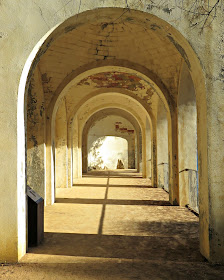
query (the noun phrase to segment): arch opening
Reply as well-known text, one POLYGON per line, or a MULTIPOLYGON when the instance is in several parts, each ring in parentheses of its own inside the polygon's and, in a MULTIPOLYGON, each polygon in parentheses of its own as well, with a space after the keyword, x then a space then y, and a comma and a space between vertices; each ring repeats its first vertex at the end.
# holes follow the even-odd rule
MULTIPOLYGON (((96 74, 89 75, 86 79, 85 75, 77 84, 83 83, 83 90, 88 86, 92 87, 88 94, 94 94, 94 91, 100 91, 98 83, 105 93, 105 87, 111 89, 117 87, 117 83, 114 85, 106 81, 106 85, 100 78, 107 76, 110 78, 115 75, 115 79, 117 78, 124 87, 118 88, 123 92, 126 90, 132 91, 132 96, 136 95, 136 83, 140 87, 138 95, 135 100, 140 99, 144 104, 147 114, 140 120, 143 122, 140 126, 142 127, 142 136, 144 143, 142 146, 142 152, 144 155, 145 166, 143 168, 146 176, 152 176, 153 181, 157 182, 157 175, 153 174, 146 175, 147 170, 157 170, 157 161, 159 165, 161 152, 157 151, 156 148, 158 137, 158 130, 156 133, 156 122, 154 116, 157 111, 155 110, 152 96, 156 92, 157 99, 163 103, 168 113, 166 124, 167 136, 166 143, 169 142, 166 147, 166 162, 169 167, 169 178, 170 201, 178 204, 182 200, 182 195, 179 191, 178 178, 177 179, 178 160, 176 147, 178 142, 177 138, 177 120, 178 122, 177 112, 175 109, 177 98, 174 94, 176 88, 173 79, 170 85, 168 82, 169 77, 164 78, 157 68, 153 69, 159 75, 153 75, 153 71, 147 71, 148 64, 145 63, 145 71, 140 72, 141 64, 144 64, 141 60, 132 62, 135 67, 130 67, 125 76, 124 72, 120 72, 122 67, 128 67, 128 61, 125 56, 115 54, 105 62, 92 61, 87 59, 83 65, 79 64, 81 60, 77 63, 75 71, 66 71, 70 74, 65 75, 62 68, 59 78, 55 73, 51 78, 52 69, 49 69, 51 63, 47 63, 48 59, 55 68, 55 66, 49 55, 49 51, 54 51, 54 57, 57 52, 56 50, 62 42, 63 35, 67 34, 71 40, 72 35, 71 32, 81 31, 76 28, 70 30, 65 33, 65 27, 71 26, 72 18, 54 30, 53 33, 47 35, 44 43, 39 45, 40 48, 39 52, 34 51, 28 61, 22 76, 19 91, 19 97, 22 96, 19 100, 24 100, 24 93, 26 102, 26 95, 28 103, 27 113, 31 112, 33 115, 23 117, 23 109, 24 105, 23 101, 18 103, 18 137, 22 139, 18 145, 22 148, 18 155, 18 185, 20 188, 19 196, 22 196, 21 204, 25 205, 25 201, 24 197, 26 181, 25 180, 25 171, 24 166, 27 166, 28 183, 35 185, 35 181, 34 177, 40 179, 41 190, 37 189, 37 193, 42 191, 42 195, 48 200, 50 205, 54 200, 55 180, 58 181, 57 177, 58 171, 55 175, 55 159, 57 163, 58 154, 54 152, 61 144, 55 140, 60 133, 56 129, 60 126, 55 124, 56 116, 61 101, 64 97, 64 101, 66 109, 65 116, 66 123, 63 134, 67 134, 65 148, 63 153, 66 153, 71 166, 67 168, 66 182, 69 182, 66 187, 72 183, 72 157, 74 162, 73 146, 74 144, 74 135, 78 135, 77 140, 79 149, 78 148, 77 155, 82 163, 80 141, 84 125, 78 115, 74 119, 74 113, 81 108, 83 99, 77 98, 75 105, 65 97, 69 95, 61 94, 62 90, 68 84, 68 93, 72 86, 67 83, 71 81, 71 76, 77 75, 81 68, 83 72, 80 75, 85 72, 87 65, 91 64, 96 66, 91 71, 98 68, 99 65, 107 64, 109 65, 104 67, 114 67, 113 72, 110 68, 106 73, 105 69, 99 74, 98 69, 96 74), (150 120, 151 121, 150 141, 150 148, 146 148, 146 115, 153 116, 150 120), (40 92, 44 93, 44 106, 39 93, 36 87, 32 83, 31 78, 35 77, 36 66, 38 63, 40 73, 36 77, 36 84, 42 87, 40 92), (38 177, 33 163, 34 155, 39 157, 38 173, 42 169, 42 175, 38 177), (27 141, 27 148, 28 159, 25 163, 25 150, 22 146, 25 142, 25 129, 29 130, 27 141), (70 121, 74 124, 77 120, 81 121, 81 128, 79 127, 70 134, 69 128, 71 125, 70 121), (150 169, 146 162, 146 154, 149 160, 151 156, 155 158, 150 169), (145 88, 145 92, 141 92, 144 82, 151 85, 145 88), (33 120, 38 122, 39 126, 31 128, 33 120), (32 112, 39 111, 38 120, 32 112), (130 79, 134 80, 135 86, 133 89, 133 84, 129 85, 130 79), (39 103, 34 106, 30 106, 35 100, 39 103), (36 134, 41 135, 41 139, 36 139, 36 134), (160 75, 161 81, 160 83, 156 77, 160 75), (151 74, 149 77, 151 83, 147 79, 147 74, 151 74), (122 59, 124 65, 118 65, 122 59), (129 75, 134 73, 135 75, 131 79, 129 75), (124 84, 122 79, 129 81, 124 84), (139 74, 142 78, 143 83, 140 81, 139 74), (43 105, 45 110, 40 111, 43 105), (169 151, 169 157, 167 157, 168 149, 169 151), (139 71, 137 76, 135 71, 139 71), (21 127, 25 122, 25 127, 21 127), (54 40, 50 39, 54 36, 54 40), (27 127, 26 124, 26 117, 27 119, 27 127)), ((175 29, 169 30, 178 42, 179 39, 188 55, 188 64, 192 65, 191 72, 192 82, 194 85, 198 115, 198 136, 197 140, 198 144, 199 186, 199 197, 203 189, 206 193, 205 197, 201 201, 200 211, 208 218, 208 204, 206 200, 207 195, 207 183, 206 179, 207 171, 206 145, 202 140, 207 130, 201 128, 207 125, 204 121, 206 114, 206 102, 203 78, 201 67, 194 52, 182 36, 175 29)), ((201 250, 204 255, 209 257, 209 249, 208 233, 201 235, 201 250)), ((208 232, 208 220, 201 218, 201 228, 203 232, 208 232)), ((103 107, 98 106, 98 110, 108 107, 109 108, 113 107, 114 102, 103 102, 103 107)), ((182 62, 181 56, 171 42, 169 46, 173 48, 174 55, 180 58, 180 62, 182 62)), ((84 27, 85 22, 83 14, 78 20, 80 22, 80 26, 84 27)), ((137 11, 131 11, 136 18, 140 20, 141 16, 137 11)), ((159 35, 167 39, 167 35, 164 28, 159 35)), ((21 213, 21 224, 25 225, 25 216, 21 213)), ((21 236, 24 242, 25 230, 25 226, 21 232, 21 236)), ((99 28, 102 18, 101 12, 97 19, 97 23, 99 20, 99 28)), ((164 176, 164 188, 168 188, 167 180, 164 176)), ((94 11, 90 11, 89 15, 95 19, 94 11)), ((164 22, 157 19, 162 27, 164 22)), ((126 106, 126 111, 130 111, 130 107, 126 106)), ((125 106, 119 106, 115 108, 125 108, 125 106)), ((108 9, 107 12, 109 13, 114 9, 108 9)), ((86 95, 87 102, 90 96, 86 95)), ((82 170, 82 165, 80 162, 80 170, 82 170)), ((60 62, 56 59, 56 65, 60 62)), ((88 117, 90 116, 90 112, 88 112, 88 117)), ((179 155, 182 153, 179 149, 179 155)), ((81 117, 85 116, 81 113, 81 117)), ((73 173, 73 178, 76 176, 73 173)))
POLYGON ((129 158, 128 155, 128 147, 129 145, 128 140, 122 137, 114 136, 102 136, 94 140, 91 139, 88 146, 88 171, 95 170, 105 170, 128 169, 129 158))
MULTIPOLYGON (((87 168, 86 157, 81 155, 81 142, 85 143, 82 150, 85 150, 85 155, 87 149, 86 145, 87 141, 88 126, 95 117, 94 115, 101 115, 105 110, 114 114, 118 112, 130 120, 137 128, 138 134, 136 140, 139 147, 142 145, 144 146, 143 151, 143 162, 142 166, 143 170, 143 177, 147 176, 148 171, 146 167, 146 153, 147 149, 152 149, 148 144, 146 147, 146 142, 149 142, 144 131, 145 124, 144 124, 146 117, 149 118, 146 110, 137 102, 134 99, 119 93, 113 93, 109 92, 93 97, 83 104, 77 112, 75 117, 73 119, 72 126, 72 130, 71 134, 73 138, 72 142, 75 149, 74 158, 77 158, 72 162, 77 165, 73 167, 74 172, 73 179, 78 178, 82 176, 81 167, 82 164, 80 160, 82 156, 84 166, 84 172, 87 168), (142 144, 140 144, 139 133, 140 128, 143 135, 142 144), (113 102, 115 97, 117 102, 113 102), (129 104, 128 105, 122 105, 124 104, 129 104), (89 118, 90 120, 88 124, 89 118)), ((140 159, 136 158, 136 163, 140 159)), ((138 162, 136 168, 139 169, 138 162)), ((118 134, 122 132, 121 131, 117 131, 118 134)))
MULTIPOLYGON (((82 136, 82 172, 87 174, 88 166, 88 150, 87 145, 89 141, 89 132, 93 127, 97 125, 96 129, 96 133, 92 133, 92 139, 98 136, 102 136, 102 131, 104 136, 106 135, 122 137, 128 139, 129 143, 128 148, 128 164, 125 168, 131 169, 135 169, 139 170, 138 163, 138 155, 136 151, 136 146, 138 146, 137 142, 139 141, 139 134, 140 128, 138 123, 134 117, 129 113, 123 110, 114 108, 104 109, 99 111, 92 115, 86 123, 83 129, 82 136), (101 131, 100 123, 103 126, 101 131)), ((141 145, 141 143, 138 144, 141 145)))

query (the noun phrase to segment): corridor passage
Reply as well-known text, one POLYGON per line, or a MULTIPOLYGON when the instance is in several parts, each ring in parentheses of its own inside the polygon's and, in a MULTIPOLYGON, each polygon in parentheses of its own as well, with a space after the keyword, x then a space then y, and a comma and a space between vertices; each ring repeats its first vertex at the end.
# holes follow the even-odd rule
POLYGON ((150 187, 150 180, 141 178, 140 174, 126 170, 119 171, 101 171, 88 173, 82 179, 76 180, 76 185, 72 188, 57 189, 55 205, 45 207, 45 242, 37 248, 31 248, 19 264, 3 268, 1 273, 5 272, 3 279, 64 279, 91 280, 100 279, 104 280, 149 279, 224 279, 224 271, 222 267, 208 265, 199 252, 199 245, 198 218, 186 208, 177 206, 171 206, 168 200, 168 194, 164 190, 150 187))

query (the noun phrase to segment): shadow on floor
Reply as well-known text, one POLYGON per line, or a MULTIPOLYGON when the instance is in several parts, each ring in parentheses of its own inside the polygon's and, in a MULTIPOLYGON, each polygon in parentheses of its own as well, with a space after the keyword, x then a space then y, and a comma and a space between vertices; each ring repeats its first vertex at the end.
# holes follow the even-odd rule
POLYGON ((109 199, 99 199, 73 198, 56 198, 56 203, 64 203, 83 204, 98 204, 117 205, 136 205, 161 206, 172 206, 169 201, 151 200, 135 200, 109 199))
POLYGON ((112 235, 83 234, 61 233, 45 233, 45 240, 43 244, 36 248, 30 248, 29 253, 37 254, 58 255, 74 256, 91 257, 112 258, 137 259, 150 260, 192 262, 201 262, 203 259, 199 252, 198 238, 183 238, 167 236, 162 237, 154 236, 134 236, 112 235))
MULTIPOLYGON (((126 178, 131 179, 129 178, 136 179, 142 179, 144 178, 140 175, 136 175, 138 174, 134 175, 132 172, 132 174, 128 175, 130 174, 120 174, 122 175, 118 174, 120 175, 116 174, 112 174, 112 176, 110 173, 110 178, 126 178)), ((108 175, 104 174, 83 174, 83 176, 81 177, 86 178, 95 178, 96 176, 100 178, 108 178, 108 175)))
MULTIPOLYGON (((182 238, 182 244, 185 244, 185 241, 191 238, 196 239, 198 239, 199 233, 199 227, 198 222, 177 222, 169 221, 169 220, 165 222, 155 222, 157 221, 145 222, 147 221, 138 222, 136 226, 139 232, 144 232, 150 235, 165 236, 172 236, 181 241, 182 238)), ((199 248, 198 245, 197 248, 199 248)))
POLYGON ((94 177, 107 178, 108 175, 110 175, 110 177, 117 178, 142 178, 142 174, 137 172, 136 170, 132 169, 126 169, 124 170, 98 170, 90 171, 87 173, 83 173, 83 178, 94 177))
MULTIPOLYGON (((87 260, 81 260, 74 263, 57 263, 35 264, 20 264, 12 267, 12 270, 2 268, 2 273, 4 273, 3 279, 14 279, 16 272, 18 273, 19 279, 57 279, 96 280, 156 280, 154 279, 163 280, 218 280, 224 279, 224 267, 212 267, 206 263, 176 262, 145 261, 125 260, 97 259, 91 262, 87 260)), ((0 272, 0 279, 1 277, 1 270, 0 272)))
MULTIPOLYGON (((123 184, 119 185, 111 185, 110 183, 109 187, 116 188, 144 188, 148 189, 151 188, 156 189, 158 188, 148 185, 121 185, 123 184)), ((106 184, 93 184, 83 183, 81 184, 74 184, 73 187, 105 187, 108 185, 106 184)))

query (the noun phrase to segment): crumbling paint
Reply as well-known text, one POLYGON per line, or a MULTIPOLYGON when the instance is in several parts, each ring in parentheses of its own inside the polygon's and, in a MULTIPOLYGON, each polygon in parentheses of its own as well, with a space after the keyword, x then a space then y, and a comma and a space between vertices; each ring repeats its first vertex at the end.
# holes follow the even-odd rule
POLYGON ((145 87, 141 82, 141 78, 137 77, 136 75, 132 75, 124 72, 102 72, 104 73, 99 73, 95 75, 92 75, 82 80, 78 83, 79 86, 84 85, 90 85, 90 81, 94 83, 97 88, 103 88, 101 87, 108 88, 122 88, 133 91, 136 91, 140 89, 145 89, 145 87))
POLYGON ((115 125, 115 129, 116 131, 120 131, 122 133, 126 133, 127 132, 129 134, 133 134, 135 132, 134 129, 129 129, 125 127, 121 127, 122 125, 122 123, 120 122, 116 122, 115 125))

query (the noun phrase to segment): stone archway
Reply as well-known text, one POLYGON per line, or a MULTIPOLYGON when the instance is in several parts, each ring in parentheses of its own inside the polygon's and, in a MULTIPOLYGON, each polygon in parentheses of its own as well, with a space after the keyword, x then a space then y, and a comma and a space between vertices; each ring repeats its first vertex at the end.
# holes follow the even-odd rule
MULTIPOLYGON (((103 93, 105 94, 100 94, 90 99, 81 106, 77 113, 73 118, 73 131, 71 134, 78 137, 76 140, 76 146, 79 146, 81 148, 83 130, 88 119, 97 112, 103 109, 108 108, 117 108, 121 109, 134 116, 141 128, 142 133, 143 137, 143 156, 144 160, 143 169, 143 176, 146 176, 146 161, 145 163, 146 149, 145 126, 144 122, 147 115, 147 112, 140 104, 133 102, 133 99, 127 96, 117 93, 103 93), (130 103, 127 105, 122 105, 128 102, 130 103), (117 102, 113 102, 115 97, 117 102), (78 119, 80 121, 80 125, 79 123, 78 119)), ((79 177, 81 177, 81 168, 77 168, 79 169, 79 177)), ((81 151, 79 148, 79 153, 81 155, 81 151)), ((147 147, 150 149, 152 147, 147 147)), ((81 156, 78 157, 81 159, 81 156)), ((80 162, 79 166, 82 163, 80 162)))
MULTIPOLYGON (((168 24, 157 18, 154 18, 160 28, 156 29, 159 35, 167 40, 180 58, 180 62, 183 58, 191 71, 191 75, 194 83, 197 103, 198 117, 198 140, 199 162, 199 183, 205 196, 201 200, 200 210, 203 217, 208 217, 209 210, 208 205, 207 154, 207 137, 203 137, 206 133, 206 108, 205 85, 201 67, 194 51, 180 33, 176 29, 169 27, 169 33, 165 27, 168 24)), ((86 21, 85 15, 81 15, 74 25, 73 18, 68 20, 57 28, 50 34, 46 35, 45 41, 37 46, 28 60, 22 76, 19 91, 18 114, 18 136, 20 140, 21 150, 18 154, 18 164, 19 168, 18 185, 21 191, 19 196, 24 196, 25 190, 25 171, 22 166, 25 166, 25 151, 23 145, 25 142, 25 132, 23 111, 24 107, 24 96, 28 90, 30 78, 34 69, 39 61, 46 59, 47 53, 57 40, 63 37, 63 35, 73 31, 84 25, 86 21), (40 47, 40 51, 35 50, 40 47)), ((170 115, 169 136, 172 141, 169 146, 171 153, 170 160, 172 166, 177 169, 177 156, 175 148, 178 140, 171 134, 176 132, 177 124, 177 118, 175 109, 175 88, 172 88, 172 81, 170 85, 169 91, 166 91, 167 85, 163 82, 161 82, 162 90, 155 80, 154 83, 164 95, 159 96, 162 98, 167 95, 166 103, 169 107, 171 116, 170 115)), ((209 246, 208 235, 208 218, 201 219, 201 228, 206 234, 201 235, 202 252, 205 256, 209 256, 208 250, 209 246)), ((178 180, 175 173, 169 175, 175 182, 170 186, 172 202, 177 204, 178 200, 178 180)), ((52 135, 47 137, 51 141, 46 143, 47 147, 47 152, 51 159, 53 155, 52 150, 52 135)), ((139 12, 135 11, 131 11, 133 15, 132 22, 141 22, 141 16, 139 12)), ((118 9, 106 9, 105 11, 109 15, 110 21, 116 14, 118 9)), ((52 169, 51 164, 46 162, 46 166, 49 164, 49 169, 51 172, 46 179, 52 181, 52 169)), ((104 16, 102 10, 97 12, 99 24, 104 16)), ((95 18, 95 11, 89 11, 89 16, 88 21, 90 22, 91 18, 95 18)), ((51 79, 44 73, 43 78, 48 86, 51 79)), ((21 228, 25 229, 25 216, 21 213, 21 222, 24 226, 21 228)), ((51 130, 46 130, 47 134, 51 132, 52 127, 50 122, 48 126, 51 130)), ((84 65, 78 65, 79 69, 86 67, 87 63, 84 65)), ((153 30, 151 21, 147 27, 153 30)), ((111 24, 104 24, 105 28, 110 28, 111 24)), ((24 241, 25 230, 21 235, 24 241)), ((47 115, 47 123, 49 123, 48 118, 53 117, 47 115)), ((20 203, 25 204, 24 197, 20 203)), ((56 92, 59 88, 55 88, 52 92, 56 92)), ((63 78, 67 79, 71 73, 63 78)), ((113 65, 113 61, 107 63, 113 65)), ((129 19, 125 16, 126 22, 129 19)), ((147 69, 147 62, 144 67, 147 69)), ((119 60, 115 63, 119 64, 119 60)), ((143 15, 147 17, 149 15, 143 15)), ((163 81, 165 81, 164 76, 163 81)))
MULTIPOLYGON (((92 116, 86 123, 84 129, 83 127, 82 140, 83 138, 82 145, 82 169, 84 173, 86 173, 88 164, 87 159, 87 140, 89 129, 98 121, 109 116, 114 116, 121 117, 129 121, 132 125, 134 129, 133 132, 135 137, 134 142, 135 140, 136 144, 139 142, 139 136, 140 128, 136 120, 128 113, 122 110, 118 109, 106 109, 104 110, 98 111, 96 114, 92 115, 92 116)), ((139 171, 138 160, 138 156, 136 152, 137 157, 135 156, 133 165, 132 163, 130 163, 129 168, 134 168, 138 169, 139 171)), ((115 126, 115 130, 116 132, 116 128, 115 126)), ((119 127, 119 126, 120 125, 116 126, 119 127)))

